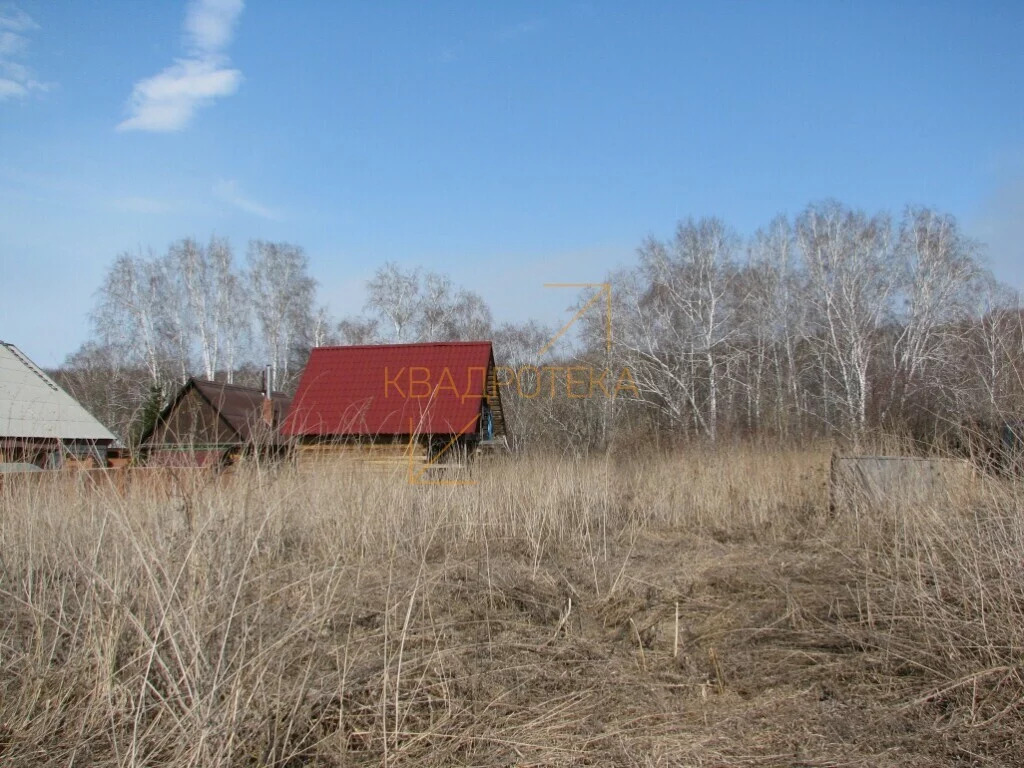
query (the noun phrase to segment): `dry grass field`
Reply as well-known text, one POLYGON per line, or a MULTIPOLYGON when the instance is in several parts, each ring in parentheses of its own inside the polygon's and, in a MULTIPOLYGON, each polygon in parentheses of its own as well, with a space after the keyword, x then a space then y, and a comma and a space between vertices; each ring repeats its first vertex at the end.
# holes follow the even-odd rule
POLYGON ((0 764, 24 766, 400 766, 907 766, 1024 764, 1024 491, 1008 481, 979 478, 918 498, 846 505, 830 512, 827 491, 828 450, 741 449, 613 460, 516 459, 475 468, 472 485, 409 485, 404 474, 251 468, 220 479, 184 478, 177 485, 134 481, 125 491, 77 478, 0 490, 0 764))

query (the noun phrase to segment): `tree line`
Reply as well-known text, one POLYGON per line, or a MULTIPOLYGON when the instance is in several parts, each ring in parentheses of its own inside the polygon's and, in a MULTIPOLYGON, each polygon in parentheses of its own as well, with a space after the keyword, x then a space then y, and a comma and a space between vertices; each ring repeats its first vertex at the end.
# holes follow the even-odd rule
POLYGON ((972 423, 992 422, 1021 413, 1024 365, 1024 332, 1019 297, 982 267, 981 246, 962 234, 954 218, 924 207, 908 207, 897 222, 885 213, 869 216, 833 200, 809 206, 795 218, 779 217, 744 243, 719 218, 682 221, 670 240, 647 239, 638 250, 636 263, 608 277, 615 288, 613 354, 634 371, 645 404, 663 428, 716 441, 721 434, 771 434, 787 437, 839 434, 855 440, 879 428, 931 441, 972 423))
POLYGON ((68 358, 58 376, 102 420, 126 437, 142 412, 165 400, 188 375, 254 385, 264 364, 271 364, 278 389, 293 389, 311 347, 334 344, 493 339, 497 363, 507 369, 501 392, 515 440, 521 446, 553 445, 566 450, 599 449, 630 442, 770 436, 791 440, 838 434, 856 441, 872 431, 900 432, 930 442, 1020 414, 1024 399, 1024 321, 1019 296, 984 269, 981 246, 964 235, 953 217, 924 207, 909 207, 896 219, 886 213, 868 215, 832 200, 810 205, 794 218, 780 216, 745 240, 719 218, 680 221, 672 237, 641 242, 633 261, 603 277, 611 296, 579 295, 580 318, 568 343, 550 344, 557 330, 530 319, 496 325, 485 299, 440 273, 386 263, 367 281, 363 313, 336 320, 316 300, 317 283, 301 246, 252 240, 240 262, 226 239, 180 240, 162 254, 117 256, 97 293, 90 340, 68 358), (606 374, 619 386, 607 395, 606 374))

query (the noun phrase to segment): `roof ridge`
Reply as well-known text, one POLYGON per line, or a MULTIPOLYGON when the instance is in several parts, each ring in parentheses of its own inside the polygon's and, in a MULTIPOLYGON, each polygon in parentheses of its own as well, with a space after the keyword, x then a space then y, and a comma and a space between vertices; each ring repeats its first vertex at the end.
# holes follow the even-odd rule
POLYGON ((14 343, 0 342, 27 368, 44 382, 52 391, 61 391, 59 387, 56 383, 31 361, 14 343))
POLYGON ((400 347, 458 346, 481 345, 494 345, 492 340, 461 340, 457 341, 406 342, 371 344, 339 345, 326 345, 312 348, 314 350, 359 349, 382 349, 400 347))
MULTIPOLYGON (((191 377, 196 385, 212 385, 219 388, 230 388, 246 392, 260 394, 264 394, 262 387, 251 387, 234 383, 220 382, 213 380, 202 379, 195 377, 191 377)), ((278 390, 274 390, 270 392, 271 397, 276 395, 287 396, 286 392, 278 390)))
POLYGON ((17 346, 8 342, 0 342, 0 357, 9 362, 0 366, 0 397, 4 412, 0 422, 0 436, 11 437, 54 438, 65 440, 91 440, 116 442, 116 437, 79 402, 67 392, 17 346))

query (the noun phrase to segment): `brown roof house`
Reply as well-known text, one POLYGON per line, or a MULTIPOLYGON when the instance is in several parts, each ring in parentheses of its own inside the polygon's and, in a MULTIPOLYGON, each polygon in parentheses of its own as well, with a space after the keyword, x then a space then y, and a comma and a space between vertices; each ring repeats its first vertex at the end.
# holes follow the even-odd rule
POLYGON ((278 429, 290 405, 290 398, 279 392, 270 392, 268 387, 254 388, 190 378, 158 416, 154 424, 141 438, 139 452, 144 462, 157 466, 227 466, 246 454, 270 457, 280 455, 284 448, 278 429))
POLYGON ((108 452, 117 444, 116 437, 13 344, 0 342, 0 472, 14 471, 19 468, 58 468, 70 465, 85 466, 106 466, 108 452))

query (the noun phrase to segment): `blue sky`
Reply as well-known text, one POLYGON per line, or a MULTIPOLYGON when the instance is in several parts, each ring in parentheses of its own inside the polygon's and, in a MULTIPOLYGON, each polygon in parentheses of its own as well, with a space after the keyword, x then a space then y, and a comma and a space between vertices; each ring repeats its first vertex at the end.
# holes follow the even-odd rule
POLYGON ((610 268, 630 262, 644 236, 667 237, 680 219, 717 214, 746 236, 779 213, 796 214, 808 203, 830 196, 871 212, 924 203, 955 215, 969 234, 987 243, 989 264, 1001 279, 1024 290, 1024 3, 678 2, 280 2, 229 0, 178 2, 20 0, 0 6, 0 338, 16 343, 43 365, 57 365, 88 336, 88 313, 103 274, 118 252, 164 251, 176 238, 228 236, 241 259, 249 238, 287 240, 305 247, 324 302, 337 317, 361 311, 363 281, 387 259, 441 271, 485 296, 499 320, 535 318, 560 325, 570 298, 543 283, 599 281, 610 268))

